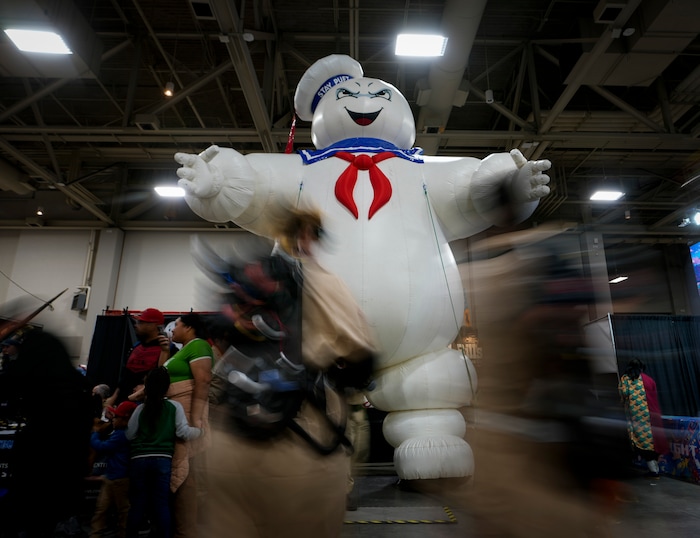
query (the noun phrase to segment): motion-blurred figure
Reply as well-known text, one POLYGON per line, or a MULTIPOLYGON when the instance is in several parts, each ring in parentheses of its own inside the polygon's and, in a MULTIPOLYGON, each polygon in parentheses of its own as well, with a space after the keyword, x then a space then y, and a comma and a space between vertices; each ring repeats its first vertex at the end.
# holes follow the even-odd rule
POLYGON ((602 408, 595 400, 583 326, 587 320, 587 304, 593 300, 592 285, 584 275, 579 254, 555 226, 542 226, 534 230, 505 234, 485 241, 473 248, 494 257, 472 263, 470 268, 479 342, 484 346, 475 434, 469 437, 475 452, 474 486, 468 501, 486 536, 555 538, 606 535, 603 517, 595 502, 600 481, 610 479, 608 459, 616 457, 605 442, 607 432, 600 430, 602 408))
MULTIPOLYGON (((367 371, 357 365, 369 363, 375 350, 372 337, 364 317, 345 284, 336 276, 319 265, 314 256, 322 234, 320 215, 312 211, 295 211, 280 225, 278 254, 292 267, 300 267, 303 273, 301 324, 301 355, 303 366, 314 378, 322 379, 325 372, 327 381, 321 386, 326 405, 325 411, 304 400, 294 421, 320 445, 331 446, 330 453, 323 455, 296 429, 284 428, 270 438, 262 439, 247 437, 231 426, 232 421, 223 410, 224 421, 213 433, 213 446, 209 453, 209 526, 207 535, 214 537, 234 536, 279 538, 313 536, 340 537, 346 504, 346 487, 350 463, 348 454, 337 441, 338 433, 331 424, 345 424, 346 406, 342 391, 344 383, 354 383, 353 378, 367 377, 367 371)), ((223 380, 234 374, 234 379, 240 378, 239 365, 255 357, 255 344, 246 347, 244 357, 235 338, 217 365, 209 401, 220 403, 227 401, 223 380)))
POLYGON ((51 334, 36 330, 26 335, 17 359, 15 378, 20 412, 26 419, 26 426, 18 432, 13 448, 13 472, 9 495, 12 500, 11 521, 3 521, 3 526, 25 531, 28 537, 52 537, 57 523, 79 513, 83 499, 83 479, 88 473, 88 451, 92 425, 91 387, 87 379, 74 368, 63 344, 51 334))

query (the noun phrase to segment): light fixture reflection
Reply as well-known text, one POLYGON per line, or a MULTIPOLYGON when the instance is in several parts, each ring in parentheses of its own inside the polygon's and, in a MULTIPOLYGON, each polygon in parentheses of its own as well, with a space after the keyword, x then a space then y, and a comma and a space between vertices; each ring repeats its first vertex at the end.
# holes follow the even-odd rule
POLYGON ((413 34, 398 34, 396 42, 395 55, 400 56, 417 56, 426 57, 443 56, 446 48, 447 38, 439 35, 413 34))
POLYGON ((184 189, 174 186, 158 186, 154 188, 154 189, 159 196, 164 197, 169 197, 173 198, 178 197, 184 197, 185 193, 184 189))
POLYGON ((44 31, 20 29, 5 29, 4 31, 20 51, 27 52, 64 55, 68 55, 73 54, 71 50, 66 44, 61 36, 54 32, 50 31, 44 31))
POLYGON ((619 191, 608 191, 600 190, 602 191, 597 191, 591 195, 590 200, 597 201, 613 201, 617 200, 623 196, 624 196, 624 193, 619 191))

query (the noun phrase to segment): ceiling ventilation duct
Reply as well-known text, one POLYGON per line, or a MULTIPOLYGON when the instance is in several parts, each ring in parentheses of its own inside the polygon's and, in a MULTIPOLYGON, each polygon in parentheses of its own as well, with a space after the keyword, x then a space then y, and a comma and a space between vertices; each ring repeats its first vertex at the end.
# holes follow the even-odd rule
MULTIPOLYGON (((648 86, 655 81, 679 54, 690 45, 698 35, 700 28, 700 12, 697 8, 697 0, 651 0, 643 3, 628 20, 614 20, 616 28, 605 29, 612 32, 615 38, 607 51, 599 56, 594 64, 587 72, 581 83, 588 85, 611 86, 648 86), (634 29, 629 37, 619 37, 623 34, 621 29, 634 29)), ((577 72, 577 67, 585 64, 590 53, 584 52, 564 83, 571 83, 577 72)), ((592 16, 596 17, 597 10, 592 16)))
POLYGON ((207 0, 190 0, 190 3, 196 20, 216 20, 214 13, 210 4, 207 0))
POLYGON ((49 78, 97 78, 103 47, 101 42, 72 2, 68 0, 1 0, 0 5, 0 25, 3 29, 16 28, 54 31, 61 35, 74 54, 61 55, 20 52, 9 40, 0 43, 0 68, 6 76, 49 78))
POLYGON ((134 123, 140 130, 145 131, 154 131, 160 129, 160 125, 157 116, 150 114, 137 114, 134 118, 134 123))
POLYGON ((626 5, 626 1, 621 1, 601 0, 594 10, 594 19, 596 23, 608 24, 614 22, 620 14, 626 5))
POLYGON ((416 144, 424 149, 426 155, 436 155, 439 144, 439 138, 421 136, 421 134, 435 134, 443 132, 447 124, 453 106, 461 106, 465 103, 468 91, 463 83, 463 78, 473 44, 487 0, 475 0, 468 2, 461 0, 448 0, 444 7, 441 31, 449 39, 444 57, 437 58, 431 64, 428 80, 420 82, 417 90, 417 98, 422 105, 416 122, 418 133, 416 144))
POLYGON ((29 194, 35 190, 29 183, 30 178, 6 161, 0 158, 0 190, 12 191, 20 195, 29 194))

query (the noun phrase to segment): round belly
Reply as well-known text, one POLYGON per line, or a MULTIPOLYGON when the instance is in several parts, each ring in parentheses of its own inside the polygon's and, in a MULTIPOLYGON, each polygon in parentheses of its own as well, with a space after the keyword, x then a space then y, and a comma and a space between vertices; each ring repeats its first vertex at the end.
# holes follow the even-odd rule
POLYGON ((347 230, 341 235, 331 231, 330 245, 321 261, 347 283, 378 337, 381 349, 378 366, 382 368, 449 345, 457 333, 463 316, 463 292, 460 279, 453 256, 445 240, 437 237, 429 218, 400 219, 401 215, 380 212, 370 221, 355 221, 351 230, 347 230))
POLYGON ((338 178, 348 163, 330 158, 315 164, 308 170, 302 198, 307 197, 323 210, 326 235, 325 247, 319 254, 321 263, 342 278, 347 283, 376 333, 381 347, 378 366, 382 368, 448 346, 457 334, 463 315, 463 291, 454 258, 438 222, 434 221, 426 199, 420 165, 397 158, 381 162, 380 167, 391 182, 391 193, 387 202, 374 212, 370 210, 377 195, 365 171, 360 171, 352 193, 352 200, 357 208, 357 218, 335 197, 335 182, 326 178, 338 178))

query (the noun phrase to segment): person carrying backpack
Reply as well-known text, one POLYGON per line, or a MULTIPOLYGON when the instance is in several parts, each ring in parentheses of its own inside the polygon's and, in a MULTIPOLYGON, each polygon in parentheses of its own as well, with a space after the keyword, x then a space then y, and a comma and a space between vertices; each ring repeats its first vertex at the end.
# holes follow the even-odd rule
MULTIPOLYGON (((224 417, 212 431, 212 446, 209 453, 208 536, 284 537, 309 536, 340 537, 346 502, 346 484, 350 463, 348 442, 343 433, 347 415, 343 392, 345 384, 366 384, 371 373, 372 358, 376 350, 373 336, 361 311, 344 282, 321 266, 314 255, 323 233, 320 214, 314 211, 294 210, 281 226, 275 254, 249 270, 244 287, 252 294, 252 281, 270 289, 278 300, 285 284, 292 298, 299 289, 301 338, 299 343, 300 365, 295 359, 296 348, 284 335, 276 342, 279 369, 269 368, 254 377, 266 348, 261 335, 295 334, 294 324, 273 312, 258 311, 259 318, 245 315, 246 306, 236 302, 227 314, 236 314, 234 326, 242 328, 215 367, 210 397, 211 404, 221 404, 215 413, 224 417), (304 384, 304 378, 315 382, 300 393, 305 394, 291 420, 284 420, 280 429, 271 417, 288 413, 280 393, 304 384), (250 397, 244 414, 235 412, 236 392, 231 390, 231 384, 250 397), (281 263, 287 264, 296 286, 273 268, 281 263), (273 425, 270 432, 243 415, 262 414, 261 423, 273 425), (277 274, 274 285, 265 286, 269 272, 277 274), (251 336, 247 342, 240 335, 246 332, 251 336), (259 349, 254 342, 257 336, 261 341, 259 349)), ((282 309, 287 300, 278 303, 282 309)))

